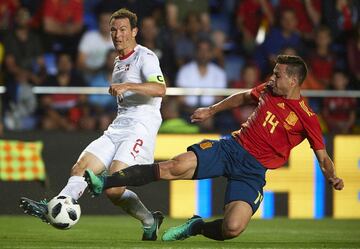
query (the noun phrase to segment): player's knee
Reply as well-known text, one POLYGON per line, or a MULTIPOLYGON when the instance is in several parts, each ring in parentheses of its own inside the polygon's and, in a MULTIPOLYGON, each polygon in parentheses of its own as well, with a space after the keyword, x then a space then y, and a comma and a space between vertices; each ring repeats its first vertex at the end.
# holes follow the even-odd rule
POLYGON ((125 190, 125 187, 116 187, 114 188, 110 188, 105 190, 105 193, 111 202, 115 204, 119 204, 120 200, 121 197, 125 190))
POLYGON ((238 236, 246 229, 246 225, 244 224, 240 221, 228 221, 223 223, 223 236, 227 239, 229 239, 234 238, 238 236))
POLYGON ((73 176, 78 175, 76 176, 80 176, 84 175, 85 169, 86 171, 87 165, 86 160, 82 158, 80 158, 74 165, 71 170, 71 175, 73 176))

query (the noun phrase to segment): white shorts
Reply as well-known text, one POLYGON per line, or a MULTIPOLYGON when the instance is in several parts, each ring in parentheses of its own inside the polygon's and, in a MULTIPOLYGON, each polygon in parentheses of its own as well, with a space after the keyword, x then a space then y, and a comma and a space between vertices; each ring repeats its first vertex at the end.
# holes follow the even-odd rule
POLYGON ((133 126, 117 130, 116 133, 107 131, 100 137, 89 144, 84 151, 94 154, 105 166, 108 170, 113 160, 118 160, 130 166, 138 164, 149 164, 154 162, 154 151, 155 147, 156 133, 150 133, 146 127, 142 123, 138 123, 133 126))

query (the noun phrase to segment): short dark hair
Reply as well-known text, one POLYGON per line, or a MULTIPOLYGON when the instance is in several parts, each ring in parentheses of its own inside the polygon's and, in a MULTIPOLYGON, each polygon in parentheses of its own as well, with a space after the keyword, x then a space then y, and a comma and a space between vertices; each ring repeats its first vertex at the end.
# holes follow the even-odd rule
POLYGON ((331 37, 332 33, 331 35, 331 30, 328 26, 324 25, 322 25, 320 26, 315 29, 316 33, 323 32, 327 32, 331 37))
POLYGON ((208 44, 211 49, 215 48, 214 47, 214 44, 212 40, 210 38, 206 37, 201 37, 197 39, 195 43, 195 48, 198 50, 201 44, 205 43, 208 44))
POLYGON ((290 76, 296 76, 298 80, 299 85, 301 85, 305 79, 308 71, 307 66, 303 59, 301 57, 292 55, 278 55, 276 59, 276 63, 281 64, 285 64, 288 66, 286 70, 287 75, 290 76))
POLYGON ((109 23, 110 22, 111 24, 112 19, 118 19, 125 18, 129 19, 130 25, 131 25, 131 29, 135 29, 133 28, 137 27, 137 21, 138 19, 136 14, 132 12, 125 8, 122 8, 116 11, 111 15, 109 23))

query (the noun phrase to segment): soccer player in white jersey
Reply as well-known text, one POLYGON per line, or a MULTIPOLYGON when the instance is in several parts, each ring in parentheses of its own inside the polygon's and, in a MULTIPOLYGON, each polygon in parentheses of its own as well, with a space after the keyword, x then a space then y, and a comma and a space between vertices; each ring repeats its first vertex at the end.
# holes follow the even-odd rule
MULTIPOLYGON (((117 99, 118 107, 118 115, 102 136, 91 143, 84 150, 71 170, 71 176, 59 195, 71 196, 75 200, 79 199, 87 186, 83 176, 86 169, 90 169, 100 175, 105 169, 110 174, 136 164, 153 164, 155 142, 156 136, 162 120, 160 112, 161 101, 166 92, 166 88, 162 72, 159 65, 159 60, 152 51, 136 43, 137 27, 137 15, 125 9, 120 9, 112 14, 110 20, 111 36, 118 56, 115 60, 111 84, 108 92, 117 99)), ((163 219, 163 215, 159 211, 151 213, 143 204, 135 193, 123 187, 107 189, 106 193, 111 202, 142 222, 144 232, 142 240, 156 240, 159 227, 163 219)), ((38 217, 48 223, 46 215, 47 209, 46 201, 37 202, 24 197, 20 201, 20 205, 26 213, 38 217)))

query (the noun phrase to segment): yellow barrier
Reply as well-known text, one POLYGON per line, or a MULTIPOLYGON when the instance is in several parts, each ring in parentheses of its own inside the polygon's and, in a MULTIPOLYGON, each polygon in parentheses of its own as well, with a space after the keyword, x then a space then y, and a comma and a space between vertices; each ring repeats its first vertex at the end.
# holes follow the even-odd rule
POLYGON ((344 189, 341 191, 334 191, 334 218, 360 218, 360 136, 336 136, 334 143, 334 153, 336 169, 338 175, 343 178, 345 185, 344 189))

